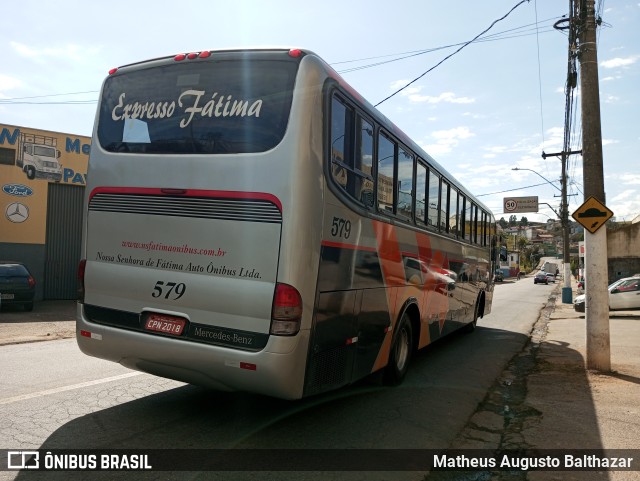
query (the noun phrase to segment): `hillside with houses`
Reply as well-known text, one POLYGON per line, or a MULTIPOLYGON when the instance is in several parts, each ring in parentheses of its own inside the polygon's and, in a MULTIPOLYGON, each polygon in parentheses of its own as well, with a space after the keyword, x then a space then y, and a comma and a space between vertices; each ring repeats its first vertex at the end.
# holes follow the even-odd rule
MULTIPOLYGON (((519 273, 528 274, 540 268, 540 259, 544 257, 556 257, 562 264, 563 254, 563 230, 560 220, 550 219, 545 223, 529 222, 525 216, 518 220, 514 214, 508 220, 503 218, 498 220, 498 232, 500 236, 500 269, 505 277, 517 277, 519 273)), ((640 216, 628 222, 617 222, 614 218, 607 222, 608 266, 609 282, 640 272, 640 216)), ((584 260, 584 228, 576 222, 569 221, 569 228, 571 271, 573 275, 580 275, 584 260)))

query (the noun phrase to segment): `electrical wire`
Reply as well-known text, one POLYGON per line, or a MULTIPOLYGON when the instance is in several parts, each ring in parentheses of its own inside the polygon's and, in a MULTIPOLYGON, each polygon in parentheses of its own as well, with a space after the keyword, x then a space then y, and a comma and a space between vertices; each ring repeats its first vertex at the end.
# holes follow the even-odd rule
POLYGON ((543 107, 542 86, 541 66, 540 53, 540 43, 539 38, 538 19, 537 4, 537 0, 535 0, 534 5, 536 24, 536 33, 537 55, 538 66, 539 94, 540 108, 541 126, 541 130, 542 146, 544 147, 545 142, 544 123, 543 107))
MULTIPOLYGON (((332 66, 369 60, 373 60, 391 57, 397 57, 392 59, 388 60, 350 68, 338 71, 338 73, 343 74, 370 68, 415 57, 421 55, 459 46, 458 51, 471 43, 478 43, 503 40, 532 35, 538 36, 541 31, 540 26, 542 24, 558 18, 559 17, 550 17, 542 21, 538 21, 536 12, 536 22, 505 30, 484 36, 483 35, 498 22, 507 17, 510 13, 527 0, 523 0, 502 18, 494 21, 490 27, 470 41, 464 42, 426 49, 405 52, 336 62, 330 62, 332 66), (510 34, 514 32, 519 32, 516 34, 510 34)), ((96 103, 98 100, 71 101, 57 102, 21 102, 21 100, 91 93, 96 93, 99 91, 88 91, 54 94, 35 96, 0 99, 0 104, 8 105, 17 104, 23 104, 79 105, 96 103)), ((542 31, 544 33, 554 31, 551 27, 542 31)))
POLYGON ((89 94, 97 93, 100 91, 94 90, 89 91, 84 91, 64 93, 20 97, 8 98, 4 99, 0 98, 0 105, 13 105, 36 104, 40 105, 43 104, 51 104, 58 105, 62 104, 66 105, 81 104, 92 104, 97 102, 97 99, 81 100, 53 101, 31 101, 31 99, 38 99, 54 97, 89 94))
POLYGON ((447 60, 458 53, 467 46, 472 43, 493 27, 497 23, 505 19, 517 8, 524 3, 530 0, 522 0, 502 17, 493 21, 490 26, 471 40, 466 42, 455 51, 443 59, 435 65, 387 97, 375 105, 375 108, 396 95, 423 77, 428 73, 432 71, 447 60))
POLYGON ((498 194, 515 191, 522 190, 535 187, 546 185, 548 185, 548 183, 538 183, 540 184, 535 184, 511 189, 503 190, 501 191, 475 195, 476 197, 480 197, 485 196, 498 194))
MULTIPOLYGON (((379 56, 353 60, 336 62, 330 62, 332 66, 349 63, 386 58, 399 55, 399 57, 387 60, 339 70, 336 71, 341 74, 349 73, 403 60, 426 54, 459 46, 467 42, 460 42, 458 43, 416 51, 407 52, 396 54, 390 54, 379 56)), ((545 33, 549 33, 554 31, 553 27, 549 27, 544 30, 540 29, 539 24, 551 20, 557 19, 559 17, 552 17, 536 24, 529 24, 482 37, 471 43, 480 43, 498 41, 516 38, 533 35, 538 35, 539 32, 545 33), (517 34, 503 35, 521 29, 529 29, 517 34), (528 27, 534 26, 533 29, 528 27)))
MULTIPOLYGON (((370 60, 375 60, 384 58, 417 54, 426 53, 444 48, 459 46, 466 42, 460 42, 458 43, 440 47, 403 52, 356 59, 333 62, 329 62, 332 66, 344 64, 348 63, 352 63, 370 60)), ((529 28, 530 27, 537 27, 537 24, 533 23, 534 24, 528 24, 488 35, 477 40, 477 42, 491 41, 515 38, 511 36, 496 38, 504 34, 528 28, 535 32, 535 28, 529 28)), ((539 24, 544 23, 561 18, 556 16, 557 17, 550 17, 537 23, 539 24)), ((549 31, 549 32, 554 31, 552 27, 549 31)))

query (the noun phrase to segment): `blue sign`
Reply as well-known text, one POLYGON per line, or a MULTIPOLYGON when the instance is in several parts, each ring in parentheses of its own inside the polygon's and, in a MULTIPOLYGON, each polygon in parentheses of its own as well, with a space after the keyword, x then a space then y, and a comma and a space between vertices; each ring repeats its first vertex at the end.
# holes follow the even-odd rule
POLYGON ((20 184, 5 184, 2 189, 6 194, 19 197, 25 197, 33 195, 33 191, 30 187, 20 184))

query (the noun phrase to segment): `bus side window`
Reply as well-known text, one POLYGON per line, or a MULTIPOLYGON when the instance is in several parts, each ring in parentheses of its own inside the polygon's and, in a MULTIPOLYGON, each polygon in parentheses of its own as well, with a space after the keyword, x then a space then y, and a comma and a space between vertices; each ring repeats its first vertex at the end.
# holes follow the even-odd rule
POLYGON ((437 229, 439 221, 438 219, 440 208, 439 209, 440 195, 439 193, 440 189, 440 177, 434 172, 429 170, 428 195, 428 224, 437 229))
POLYGON ((413 201, 415 197, 413 181, 413 156, 406 150, 400 147, 398 154, 398 177, 397 186, 398 190, 397 195, 397 214, 409 220, 412 218, 413 206, 413 201))
POLYGON ((332 101, 331 116, 330 148, 331 168, 332 177, 336 183, 346 190, 348 186, 350 173, 348 168, 351 162, 351 156, 349 150, 350 145, 349 126, 351 115, 351 111, 341 101, 334 97, 332 101))
POLYGON ((465 233, 465 229, 466 221, 465 217, 466 209, 466 198, 462 192, 460 192, 458 198, 458 213, 457 217, 458 223, 457 222, 458 228, 457 234, 461 238, 469 237, 465 233))
POLYGON ((395 202, 394 195, 394 167, 396 151, 396 144, 383 135, 378 135, 378 142, 377 179, 377 198, 378 208, 380 211, 392 214, 395 202))
POLYGON ((427 197, 426 199, 428 176, 428 171, 425 165, 418 160, 416 164, 416 190, 415 195, 416 199, 415 216, 416 222, 423 224, 427 223, 427 197))
POLYGON ((458 191, 454 187, 450 187, 449 204, 449 232, 454 235, 459 235, 458 231, 459 227, 458 222, 459 222, 458 211, 458 191))
POLYGON ((357 149, 355 159, 355 199, 370 209, 374 206, 374 197, 373 192, 374 184, 372 175, 373 155, 373 145, 374 141, 373 132, 373 125, 363 118, 358 116, 356 132, 359 133, 357 141, 357 149))
POLYGON ((440 231, 449 233, 449 214, 450 210, 449 205, 449 185, 444 181, 441 182, 440 197, 440 231))

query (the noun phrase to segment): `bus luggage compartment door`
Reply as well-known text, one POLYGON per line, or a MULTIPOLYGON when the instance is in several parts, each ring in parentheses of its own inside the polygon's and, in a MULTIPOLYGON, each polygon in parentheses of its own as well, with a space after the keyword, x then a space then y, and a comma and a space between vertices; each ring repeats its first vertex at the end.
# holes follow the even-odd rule
POLYGON ((85 290, 85 303, 130 312, 140 313, 151 310, 179 312, 191 323, 268 334, 278 261, 281 227, 280 211, 272 202, 241 199, 220 199, 147 195, 109 194, 93 197, 90 202, 87 223, 85 290))

